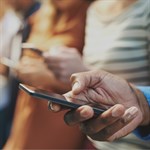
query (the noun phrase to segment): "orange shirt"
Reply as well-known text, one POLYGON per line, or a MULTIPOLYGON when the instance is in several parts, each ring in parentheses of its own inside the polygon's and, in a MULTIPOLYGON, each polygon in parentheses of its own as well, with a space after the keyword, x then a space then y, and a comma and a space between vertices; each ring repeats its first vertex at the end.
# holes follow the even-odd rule
MULTIPOLYGON (((17 150, 24 149, 73 149, 82 148, 83 141, 86 137, 79 131, 78 127, 68 127, 64 122, 63 118, 64 112, 62 112, 55 114, 47 110, 47 102, 38 100, 27 95, 21 91, 18 96, 17 104, 11 134, 3 150, 13 149, 17 150)), ((80 53, 82 53, 82 49, 84 44, 84 31, 86 15, 86 11, 89 5, 85 2, 74 16, 74 17, 69 20, 65 24, 65 28, 59 29, 48 30, 47 25, 48 20, 50 16, 46 13, 48 15, 41 14, 41 12, 37 13, 31 21, 32 25, 32 29, 29 37, 27 42, 31 42, 36 44, 39 49, 48 50, 52 46, 57 45, 64 45, 72 47, 75 47, 79 49, 80 53)), ((31 54, 31 51, 24 51, 22 55, 26 55, 34 57, 34 54, 31 54)))

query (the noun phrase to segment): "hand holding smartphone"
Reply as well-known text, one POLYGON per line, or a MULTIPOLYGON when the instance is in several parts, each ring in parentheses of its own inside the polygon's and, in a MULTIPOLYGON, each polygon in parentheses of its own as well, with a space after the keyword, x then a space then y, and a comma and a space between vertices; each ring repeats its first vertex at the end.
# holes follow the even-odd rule
POLYGON ((67 101, 65 97, 61 95, 54 93, 39 89, 37 89, 37 88, 22 84, 19 84, 19 88, 27 93, 32 96, 42 100, 42 99, 45 100, 50 101, 54 103, 58 104, 65 107, 65 108, 72 109, 76 109, 81 106, 83 105, 90 105, 93 109, 96 116, 99 115, 105 111, 105 110, 100 108, 97 106, 91 106, 93 105, 92 103, 88 103, 88 104, 84 101, 82 100, 74 100, 74 103, 72 102, 67 101))

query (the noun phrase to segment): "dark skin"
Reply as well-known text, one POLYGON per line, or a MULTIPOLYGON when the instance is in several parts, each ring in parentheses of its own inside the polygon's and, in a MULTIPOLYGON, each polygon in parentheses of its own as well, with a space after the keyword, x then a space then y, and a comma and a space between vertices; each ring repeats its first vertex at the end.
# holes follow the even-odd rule
MULTIPOLYGON (((103 108, 107 108, 107 111, 95 118, 93 109, 89 106, 85 105, 80 107, 74 111, 69 111, 65 116, 65 122, 70 125, 78 124, 83 132, 93 139, 100 141, 113 141, 117 139, 127 135, 139 126, 144 128, 150 124, 150 109, 146 100, 144 96, 140 91, 123 79, 119 77, 104 71, 92 71, 88 72, 82 73, 72 75, 71 79, 72 85, 72 90, 64 95, 68 101, 72 100, 68 97, 72 97, 75 99, 81 99, 87 102, 89 101, 95 103, 99 104, 103 106, 103 108)), ((60 111, 61 107, 55 104, 51 104, 51 108, 56 112, 60 111)))

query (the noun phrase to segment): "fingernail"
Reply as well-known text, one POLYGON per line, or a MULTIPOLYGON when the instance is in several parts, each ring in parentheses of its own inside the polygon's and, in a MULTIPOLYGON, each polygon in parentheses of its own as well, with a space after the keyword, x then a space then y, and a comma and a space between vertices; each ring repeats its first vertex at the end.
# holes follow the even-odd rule
POLYGON ((49 110, 56 112, 60 110, 60 107, 56 105, 52 105, 54 104, 50 102, 48 105, 49 110))
POLYGON ((112 111, 112 117, 118 117, 122 115, 123 114, 123 110, 122 109, 118 109, 118 108, 119 107, 115 106, 112 111))
POLYGON ((130 121, 134 118, 135 118, 138 112, 138 109, 136 107, 133 107, 129 108, 129 109, 127 113, 124 118, 124 122, 129 122, 130 121))
POLYGON ((72 88, 73 91, 79 88, 79 82, 75 82, 72 88))
POLYGON ((92 118, 94 114, 93 109, 89 106, 82 106, 79 108, 80 112, 80 116, 81 116, 85 119, 87 119, 92 118))
POLYGON ((48 102, 48 107, 49 111, 51 108, 50 104, 51 105, 50 101, 48 101, 48 102))
POLYGON ((56 105, 52 105, 52 108, 54 112, 60 111, 60 106, 56 105))
POLYGON ((54 111, 54 109, 52 104, 49 100, 48 105, 48 109, 54 111))
POLYGON ((87 112, 85 109, 82 109, 80 113, 81 116, 85 118, 88 118, 89 116, 88 110, 87 112))

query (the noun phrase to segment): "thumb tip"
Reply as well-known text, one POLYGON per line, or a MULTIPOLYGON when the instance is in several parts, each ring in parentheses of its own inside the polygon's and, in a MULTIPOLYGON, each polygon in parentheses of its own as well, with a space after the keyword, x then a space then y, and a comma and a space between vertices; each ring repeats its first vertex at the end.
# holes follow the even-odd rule
POLYGON ((72 87, 72 90, 73 94, 78 94, 80 91, 80 86, 79 82, 75 82, 72 87))

